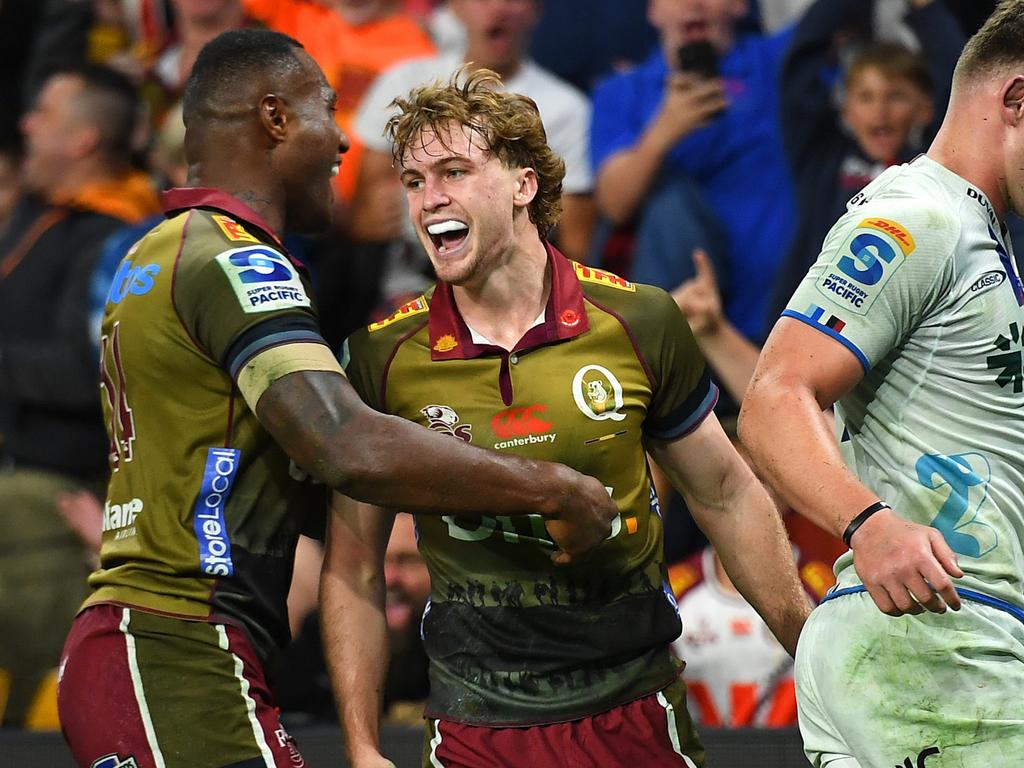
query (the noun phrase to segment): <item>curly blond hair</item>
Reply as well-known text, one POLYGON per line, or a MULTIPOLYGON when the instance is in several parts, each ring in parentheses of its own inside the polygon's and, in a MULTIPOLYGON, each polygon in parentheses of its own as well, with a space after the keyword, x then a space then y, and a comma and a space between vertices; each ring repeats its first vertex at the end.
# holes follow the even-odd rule
POLYGON ((498 158, 506 168, 533 168, 538 178, 538 192, 528 207, 529 217, 543 237, 557 222, 561 213, 562 182, 565 175, 565 162, 548 146, 546 134, 536 103, 526 96, 501 90, 501 77, 491 70, 479 69, 470 74, 465 64, 445 83, 439 81, 413 89, 407 98, 396 98, 390 103, 400 111, 389 119, 385 132, 392 144, 394 162, 399 166, 410 147, 426 130, 432 131, 447 149, 443 138, 451 124, 463 124, 479 135, 486 150, 498 158))

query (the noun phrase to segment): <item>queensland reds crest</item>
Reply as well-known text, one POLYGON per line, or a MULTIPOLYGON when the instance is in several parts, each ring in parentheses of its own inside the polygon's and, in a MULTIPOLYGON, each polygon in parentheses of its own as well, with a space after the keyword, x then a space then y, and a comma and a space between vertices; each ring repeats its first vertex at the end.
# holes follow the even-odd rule
POLYGON ((589 418, 598 421, 608 420, 619 421, 626 419, 626 414, 621 412, 624 405, 622 385, 615 375, 603 366, 592 364, 579 369, 575 375, 572 384, 572 391, 575 403, 581 412, 589 418))
POLYGON ((454 409, 446 405, 434 405, 423 407, 420 412, 428 419, 428 427, 433 430, 454 436, 468 443, 472 442, 471 425, 467 424, 459 424, 460 418, 454 409))

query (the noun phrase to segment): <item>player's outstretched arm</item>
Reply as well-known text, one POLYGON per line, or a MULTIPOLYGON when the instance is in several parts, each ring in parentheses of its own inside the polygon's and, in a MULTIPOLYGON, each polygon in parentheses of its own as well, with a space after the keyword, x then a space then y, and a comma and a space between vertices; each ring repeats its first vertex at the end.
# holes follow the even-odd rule
MULTIPOLYGON (((844 463, 823 412, 859 381, 864 371, 854 355, 840 343, 794 319, 782 318, 776 325, 765 346, 741 410, 740 435, 756 466, 789 505, 828 531, 840 537, 853 519, 862 511, 879 500, 879 496, 860 482, 844 463)), ((870 516, 851 538, 855 569, 880 610, 893 616, 927 610, 942 613, 948 606, 958 610, 960 601, 950 577, 962 576, 953 553, 937 530, 901 519, 889 509, 870 516)))
POLYGON ((389 661, 389 643, 385 612, 384 556, 394 520, 394 513, 335 494, 328 526, 325 554, 320 580, 321 626, 325 655, 338 711, 344 733, 349 764, 354 768, 394 768, 393 764, 380 754, 379 732, 384 684, 389 661))
POLYGON ((401 419, 376 412, 364 404, 342 374, 329 371, 297 371, 275 380, 260 396, 255 411, 262 424, 301 468, 345 495, 365 502, 431 514, 458 512, 481 515, 536 513, 542 515, 560 551, 554 555, 558 562, 570 562, 606 539, 617 510, 602 484, 563 465, 531 460, 481 449, 401 419))
POLYGON ((740 592, 765 620, 771 630, 790 654, 794 654, 799 634, 810 610, 810 605, 799 581, 790 545, 778 513, 768 494, 726 436, 713 413, 695 430, 684 437, 668 442, 648 440, 648 450, 684 497, 695 520, 714 546, 730 578, 740 592))

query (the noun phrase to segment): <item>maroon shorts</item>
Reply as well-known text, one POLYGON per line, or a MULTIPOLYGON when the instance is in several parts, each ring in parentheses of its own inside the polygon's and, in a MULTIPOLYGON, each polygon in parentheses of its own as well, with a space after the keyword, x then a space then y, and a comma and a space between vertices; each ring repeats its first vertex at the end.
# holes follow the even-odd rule
POLYGON ((82 612, 75 620, 62 654, 58 687, 58 706, 62 730, 77 763, 88 768, 221 768, 227 766, 273 768, 300 768, 305 762, 280 722, 259 661, 245 634, 234 626, 176 619, 112 605, 97 605, 82 612))
POLYGON ((686 687, 679 680, 659 692, 593 716, 565 723, 513 728, 502 728, 466 725, 442 720, 428 720, 423 753, 424 768, 582 768, 644 768, 676 766, 698 768, 704 765, 704 751, 685 706, 686 687))

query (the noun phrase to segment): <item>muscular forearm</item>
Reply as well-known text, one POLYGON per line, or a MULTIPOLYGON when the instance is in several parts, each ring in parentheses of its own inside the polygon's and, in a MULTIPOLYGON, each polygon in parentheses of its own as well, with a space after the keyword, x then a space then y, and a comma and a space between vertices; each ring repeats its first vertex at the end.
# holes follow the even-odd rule
POLYGON ((346 735, 345 741, 350 763, 357 764, 361 754, 376 755, 379 750, 379 732, 384 683, 389 660, 389 645, 384 608, 385 590, 381 552, 386 543, 389 526, 382 521, 376 533, 361 537, 348 523, 332 522, 327 558, 320 578, 321 624, 325 655, 340 719, 346 735), (378 538, 376 546, 371 541, 378 538))
POLYGON ((578 475, 567 467, 486 451, 396 417, 381 414, 362 404, 342 375, 326 372, 303 371, 280 378, 260 398, 257 409, 261 422, 303 470, 347 496, 374 504, 436 514, 455 511, 494 514, 537 513, 551 518, 560 514, 576 486, 578 475))
POLYGON ((849 522, 858 512, 878 499, 878 495, 863 485, 846 466, 822 408, 809 390, 781 382, 767 375, 752 382, 740 415, 740 436, 755 463, 769 482, 793 508, 835 536, 841 536, 849 522))
POLYGON ((388 640, 383 605, 383 584, 378 584, 362 594, 337 576, 325 573, 321 585, 321 618, 324 647, 350 762, 356 762, 361 752, 379 753, 379 734, 383 689, 389 658, 388 640))
POLYGON ((623 224, 629 220, 640 205, 656 179, 665 156, 672 145, 655 124, 649 127, 636 144, 609 157, 598 171, 596 181, 596 201, 599 212, 615 224, 623 224))
POLYGON ((724 434, 715 417, 711 414, 695 431, 684 437, 668 442, 648 440, 649 451, 683 495, 696 521, 714 545, 731 579, 790 653, 794 653, 796 641, 809 609, 798 580, 789 545, 778 514, 767 493, 724 434))
POLYGON ((798 636, 810 610, 809 602, 801 587, 788 538, 778 513, 765 490, 750 472, 734 476, 737 482, 725 485, 722 497, 709 504, 705 500, 686 498, 694 518, 714 546, 731 580, 744 597, 759 613, 791 656, 795 653, 798 636))

